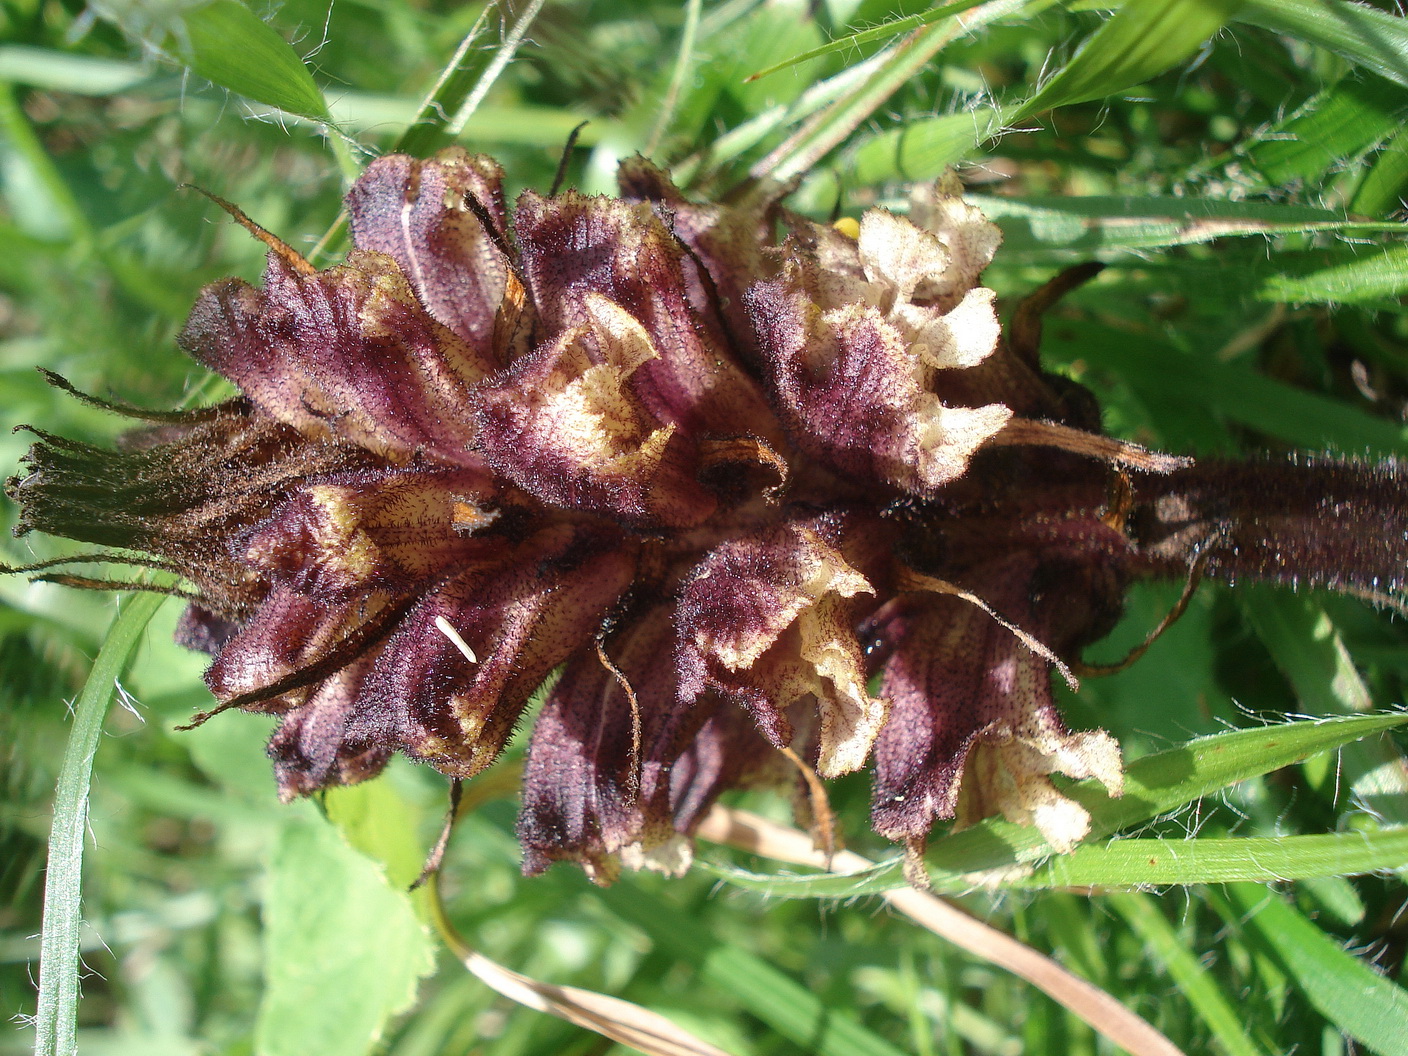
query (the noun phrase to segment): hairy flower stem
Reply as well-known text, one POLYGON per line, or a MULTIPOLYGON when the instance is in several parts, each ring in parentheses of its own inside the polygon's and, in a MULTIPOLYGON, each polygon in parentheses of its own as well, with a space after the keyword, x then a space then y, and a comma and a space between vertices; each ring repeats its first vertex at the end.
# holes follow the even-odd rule
POLYGON ((1181 576, 1198 553, 1205 552, 1207 574, 1229 582, 1245 578, 1369 595, 1385 604, 1399 605, 1393 594, 1403 589, 1408 568, 1408 509, 1403 498, 1408 479, 1397 462, 1368 463, 1326 458, 1294 458, 1233 463, 1209 459, 1160 477, 1143 475, 1134 481, 1133 509, 1129 520, 1140 558, 1154 574, 1181 576))

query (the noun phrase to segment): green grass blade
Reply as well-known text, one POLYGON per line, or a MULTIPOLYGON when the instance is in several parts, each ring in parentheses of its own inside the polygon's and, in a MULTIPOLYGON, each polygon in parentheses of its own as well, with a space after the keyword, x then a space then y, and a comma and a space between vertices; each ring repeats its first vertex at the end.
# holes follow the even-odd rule
POLYGON ((1206 199, 1119 196, 1053 197, 1040 196, 1007 198, 973 195, 969 199, 1004 230, 1004 253, 1038 253, 1056 250, 1077 250, 1086 254, 1117 250, 1144 250, 1208 242, 1214 238, 1282 235, 1302 233, 1335 233, 1347 235, 1406 234, 1408 230, 1402 223, 1351 221, 1331 210, 1304 206, 1245 201, 1237 202, 1206 199))
POLYGON ((42 143, 40 137, 25 113, 12 84, 0 82, 0 143, 5 147, 7 167, 20 172, 42 190, 45 208, 53 210, 62 220, 67 235, 72 241, 93 244, 95 236, 85 212, 42 143))
POLYGON ((1296 303, 1319 302, 1346 304, 1372 304, 1398 296, 1408 289, 1408 246, 1400 245, 1368 247, 1364 252, 1347 249, 1328 250, 1289 259, 1283 254, 1281 264, 1285 271, 1267 277, 1256 292, 1259 299, 1296 303))
POLYGON ((785 180, 810 168, 875 114, 899 89, 912 81, 946 45, 963 33, 970 33, 998 19, 1031 13, 1050 4, 1050 0, 990 0, 976 8, 963 20, 950 17, 922 28, 878 56, 868 76, 848 94, 814 117, 750 170, 753 176, 785 180))
POLYGON ((863 143, 855 152, 853 160, 856 184, 866 185, 892 180, 931 180, 937 178, 945 168, 967 155, 977 145, 998 134, 1002 125, 1002 114, 993 107, 980 106, 970 111, 910 121, 899 127, 886 130, 863 143))
POLYGON ((1053 108, 1104 98, 1148 80, 1190 58, 1238 9, 1242 0, 1129 0, 1054 77, 1025 100, 1001 108, 982 106, 970 112, 928 118, 884 131, 861 145, 855 154, 856 180, 861 184, 893 179, 929 180, 1004 128, 1053 108))
MULTIPOLYGON (((1228 786, 1405 723, 1408 713, 1302 721, 1263 729, 1236 731, 1211 736, 1134 761, 1127 769, 1125 795, 1110 798, 1096 782, 1080 782, 1068 793, 1084 805, 1092 817, 1091 839, 1097 839, 1174 810, 1228 786)), ((992 881, 1020 883, 1016 878, 1006 881, 996 872, 1049 859, 1050 849, 1035 829, 992 818, 964 831, 933 841, 926 855, 932 884, 939 890, 961 890, 973 887, 975 874, 992 873, 992 881)), ((783 897, 844 897, 881 892, 905 886, 899 858, 855 874, 761 875, 714 863, 704 866, 735 885, 783 897)), ((1099 881, 1062 880, 1063 884, 1094 882, 1112 883, 1185 882, 1177 880, 1112 879, 1107 875, 1099 881)), ((1403 845, 1394 843, 1390 837, 1384 859, 1395 860, 1403 845)), ((1324 847, 1311 844, 1305 847, 1306 856, 1324 855, 1324 847)), ((1097 853, 1107 848, 1091 846, 1076 853, 1097 853)), ((1353 836, 1350 843, 1361 846, 1364 837, 1353 836)), ((1255 876, 1279 875, 1266 869, 1255 876)), ((1237 853, 1230 850, 1223 855, 1223 862, 1237 853)), ((1166 841, 1146 841, 1167 848, 1166 841)), ((1371 863, 1370 870, 1390 866, 1371 863)))
POLYGON ((1165 967, 1181 994, 1200 1017, 1227 1056, 1260 1056, 1261 1050, 1248 1038, 1242 1018, 1197 957, 1183 942, 1154 899, 1144 893, 1124 892, 1105 895, 1104 902, 1113 908, 1165 967))
POLYGON ((1380 1056, 1402 1056, 1408 1049, 1408 991, 1377 974, 1340 947, 1276 892, 1256 885, 1229 885, 1226 892, 1247 918, 1247 925, 1274 954, 1278 962, 1312 1006, 1335 1026, 1380 1056))
POLYGON ((150 77, 150 73, 137 63, 91 56, 70 54, 53 48, 19 45, 0 46, 0 80, 51 90, 83 95, 103 96, 115 94, 132 89, 150 77))
POLYGON ((1306 714, 1344 714, 1367 713, 1373 706, 1372 695, 1356 668, 1354 660, 1339 631, 1321 603, 1313 597, 1260 585, 1246 589, 1240 598, 1242 610, 1278 668, 1291 684, 1306 714))
POLYGON ((1376 80, 1361 82, 1346 78, 1314 96, 1299 111, 1260 134, 1247 151, 1248 158, 1270 185, 1282 185, 1298 179, 1315 179, 1331 171, 1378 142, 1399 127, 1398 115, 1407 101, 1404 91, 1376 80))
POLYGON ((1247 0, 1236 16, 1237 20, 1276 32, 1289 34, 1333 52, 1398 84, 1408 86, 1408 19, 1345 0, 1247 0))
POLYGON ((92 767, 107 710, 121 672, 135 650, 147 623, 166 599, 164 595, 138 592, 127 599, 108 633, 74 707, 73 721, 57 784, 49 843, 40 952, 35 1056, 74 1056, 76 1052, 76 1021, 79 998, 82 863, 92 767))
MULTIPOLYGON (((1313 598, 1261 586, 1247 589, 1241 599, 1242 610, 1273 661, 1292 686, 1305 712, 1324 714, 1367 712, 1372 708, 1372 696, 1339 629, 1322 604, 1313 598)), ((1374 738, 1349 744, 1334 765, 1306 769, 1311 786, 1332 791, 1332 782, 1341 779, 1352 788, 1358 800, 1387 824, 1408 825, 1408 789, 1399 749, 1389 738, 1374 738)))
MULTIPOLYGON (((576 114, 545 106, 484 104, 467 122, 461 139, 486 149, 491 145, 515 145, 560 148, 580 120, 576 114)), ((415 129, 421 129, 421 136, 429 133, 428 119, 420 104, 410 97, 354 92, 343 92, 330 103, 333 123, 348 134, 373 132, 388 127, 407 127, 407 137, 415 129)), ((623 133, 619 123, 604 119, 595 121, 580 130, 577 141, 580 146, 590 146, 623 133)), ((425 150, 433 150, 435 141, 428 139, 421 142, 430 144, 425 150)), ((292 118, 289 123, 298 123, 300 119, 292 118)))
MULTIPOLYGON (((1197 838, 1184 839, 1136 838, 1083 846, 1068 854, 1050 858, 1028 875, 1000 878, 1002 888, 1033 889, 1178 885, 1248 881, 1302 880, 1357 875, 1401 869, 1408 865, 1408 827, 1397 827, 1373 833, 1354 832, 1277 837, 1197 838)), ((806 878, 768 876, 714 863, 710 870, 740 887, 796 897, 868 893, 880 877, 893 877, 895 866, 889 863, 872 870, 831 879, 850 882, 849 887, 817 888, 808 896, 797 890, 810 886, 806 878)), ((950 869, 930 872, 936 889, 958 892, 972 888, 973 876, 950 869)))
POLYGON ((289 43, 238 0, 217 0, 185 11, 167 43, 172 52, 202 78, 252 100, 295 114, 317 119, 327 118, 326 101, 305 65, 289 43))
POLYGON ((683 911, 651 897, 637 885, 629 891, 624 884, 599 890, 597 896, 614 914, 645 931, 656 945, 683 962, 696 965, 701 976, 710 985, 728 993, 747 1010, 807 1052, 823 1056, 900 1056, 899 1051, 845 1013, 835 1010, 777 968, 690 919, 683 911))
MULTIPOLYGON (((1408 430, 1395 422, 1374 416, 1343 401, 1295 387, 1235 363, 1222 363, 1208 355, 1194 355, 1165 345, 1154 335, 1144 344, 1132 344, 1127 331, 1092 320, 1081 331, 1078 340, 1067 342, 1059 331, 1048 335, 1044 347, 1052 362, 1071 362, 1078 358, 1099 371, 1107 371, 1157 408, 1182 400, 1303 449, 1388 454, 1408 452, 1408 430)), ((1206 279, 1226 278, 1222 268, 1205 270, 1206 279)))
POLYGON ((462 38, 456 50, 421 103, 404 131, 397 139, 391 150, 424 157, 444 141, 444 128, 451 114, 456 113, 466 98, 483 64, 473 46, 482 34, 492 5, 487 5, 462 38))
POLYGON ((697 61, 695 53, 702 4, 702 0, 685 0, 685 21, 671 74, 653 126, 641 152, 645 157, 653 157, 675 118, 684 87, 686 77, 697 61))
POLYGON ((1401 868, 1408 864, 1408 826, 1371 833, 1352 832, 1278 837, 1264 837, 1116 840, 1100 846, 1083 846, 1071 854, 1050 859, 1030 876, 1012 881, 1009 886, 1024 888, 1153 885, 1184 885, 1215 882, 1297 880, 1322 877, 1358 875, 1401 868))
POLYGON ((1009 121, 1018 121, 1052 108, 1104 98, 1146 81, 1188 59, 1237 12, 1242 0, 1129 0, 1049 82, 1007 116, 1009 121))
POLYGON ((505 24, 505 37, 497 48, 479 52, 473 46, 486 31, 490 12, 501 6, 506 20, 512 9, 493 3, 486 5, 460 43, 454 54, 421 104, 415 119, 396 141, 393 150, 418 156, 425 156, 462 134, 490 88, 516 52, 541 5, 541 0, 531 0, 518 13, 511 29, 505 24))
POLYGON ((897 37, 902 34, 931 24, 941 19, 962 13, 979 5, 984 0, 955 0, 955 2, 940 5, 926 12, 892 20, 868 29, 849 34, 770 66, 750 75, 748 81, 757 81, 779 71, 790 68, 810 60, 841 52, 849 53, 864 45, 897 37))
POLYGON ((1400 129, 1379 153, 1360 185, 1350 206, 1352 212, 1371 216, 1388 215, 1402 208, 1402 201, 1408 194, 1408 130, 1400 129))

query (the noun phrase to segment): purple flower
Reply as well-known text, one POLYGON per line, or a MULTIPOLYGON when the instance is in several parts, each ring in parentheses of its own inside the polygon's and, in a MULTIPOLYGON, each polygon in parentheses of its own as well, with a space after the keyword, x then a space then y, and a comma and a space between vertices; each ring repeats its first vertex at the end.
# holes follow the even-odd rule
POLYGON ((1194 464, 1105 437, 1089 394, 1040 370, 1027 328, 1005 341, 982 276, 1001 238, 950 179, 916 192, 907 218, 873 209, 848 231, 793 216, 766 189, 735 205, 690 203, 648 162, 623 166, 620 198, 526 194, 510 209, 495 162, 451 149, 426 162, 395 155, 373 162, 347 197, 356 248, 342 265, 318 272, 274 237, 262 288, 229 279, 204 290, 180 339, 189 354, 239 385, 239 399, 151 424, 109 451, 43 434, 6 490, 21 506, 20 526, 117 548, 111 558, 178 571, 190 589, 182 640, 215 655, 206 678, 219 705, 280 716, 269 750, 285 798, 373 776, 399 751, 462 780, 483 771, 502 751, 536 686, 563 669, 536 720, 527 755, 519 830, 529 873, 572 859, 603 883, 623 864, 685 869, 692 829, 720 793, 751 782, 801 779, 780 751, 824 778, 874 765, 873 827, 917 853, 940 818, 967 823, 994 812, 1036 826, 1057 850, 1077 844, 1090 818, 1050 777, 1095 778, 1120 793, 1121 755, 1108 733, 1066 729, 1054 706, 1050 679, 1111 628, 1136 577, 1212 574, 1324 585, 1380 598, 1402 588, 1408 523, 1398 468, 1341 462, 1194 464))

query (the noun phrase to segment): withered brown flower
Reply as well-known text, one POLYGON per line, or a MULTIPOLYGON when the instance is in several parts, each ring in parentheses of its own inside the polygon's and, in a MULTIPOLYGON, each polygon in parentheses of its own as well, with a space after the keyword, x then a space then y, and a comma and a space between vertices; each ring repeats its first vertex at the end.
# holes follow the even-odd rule
POLYGON ((647 161, 625 163, 618 198, 526 193, 510 209, 495 162, 452 149, 427 162, 396 155, 373 162, 347 197, 355 248, 344 264, 321 272, 252 223, 271 248, 262 289, 231 279, 204 290, 180 339, 187 352, 240 387, 238 400, 186 414, 158 415, 114 452, 43 434, 7 491, 23 508, 18 531, 39 530, 119 549, 109 558, 169 568, 190 584, 182 640, 215 655, 206 679, 220 705, 280 716, 269 750, 283 797, 371 777, 399 750, 459 780, 482 772, 502 751, 535 688, 562 667, 531 732, 518 828, 528 873, 569 858, 604 882, 624 863, 682 870, 701 813, 726 789, 807 769, 830 778, 874 764, 873 827, 916 852, 937 820, 1001 814, 1036 826, 1057 850, 1085 836, 1090 818, 1050 780, 1056 773, 1121 789, 1120 750, 1106 732, 1071 732, 1057 715, 1049 679, 1111 628, 1135 577, 1256 577, 1384 596, 1402 588, 1408 526, 1398 468, 1328 461, 1239 465, 1161 456, 1104 436, 1092 397, 1071 381, 1044 373, 1035 357, 1040 309, 1060 283, 1030 302, 1005 339, 981 276, 1001 238, 950 179, 916 191, 906 218, 876 208, 846 230, 787 213, 777 189, 761 188, 728 205, 690 203, 647 161))

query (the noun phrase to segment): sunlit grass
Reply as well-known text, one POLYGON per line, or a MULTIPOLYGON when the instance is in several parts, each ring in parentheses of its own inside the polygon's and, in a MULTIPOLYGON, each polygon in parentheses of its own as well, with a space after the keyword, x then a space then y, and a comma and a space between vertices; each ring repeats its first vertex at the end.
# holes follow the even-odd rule
MULTIPOLYGON (((1098 257, 1110 266, 1048 321, 1044 355, 1099 396, 1112 432, 1170 450, 1205 454, 1303 449, 1387 457, 1407 450, 1403 213, 1408 34, 1398 16, 1336 1, 1127 3, 1123 22, 1049 1, 974 6, 968 31, 938 22, 855 39, 749 83, 745 77, 921 7, 879 0, 821 3, 704 2, 692 33, 685 2, 551 2, 459 138, 503 161, 512 191, 550 186, 570 128, 590 120, 568 159, 568 184, 606 192, 617 160, 647 146, 701 197, 769 172, 799 177, 792 205, 823 218, 904 201, 904 188, 954 162, 1008 239, 987 279, 1010 304, 1064 266, 1098 257)), ((263 24, 231 0, 207 7, 105 2, 87 12, 15 1, 0 8, 0 389, 6 426, 29 421, 72 436, 111 437, 121 425, 49 389, 32 367, 55 369, 82 389, 165 408, 203 381, 172 341, 200 285, 231 273, 257 279, 263 250, 185 182, 230 200, 299 249, 336 258, 340 192, 359 163, 396 145, 427 151, 447 140, 442 120, 407 128, 438 83, 432 115, 457 111, 502 40, 497 15, 470 37, 482 6, 287 2, 267 22, 294 49, 249 60, 263 24)), ((279 806, 263 752, 263 720, 230 714, 188 734, 172 727, 205 704, 198 659, 170 645, 168 605, 123 683, 135 706, 111 709, 94 767, 84 885, 79 1046, 84 1053, 359 1053, 393 1054, 603 1052, 594 1035, 507 1004, 446 961, 399 1016, 423 939, 364 858, 309 805, 279 806), (321 899, 377 916, 368 927, 290 928, 290 908, 321 899), (326 998, 302 998, 290 978, 313 952, 326 998)), ((789 898, 718 883, 733 870, 777 875, 780 864, 708 850, 723 866, 674 881, 634 875, 603 892, 566 867, 530 881, 519 877, 511 800, 499 798, 462 822, 446 865, 444 892, 455 926, 487 954, 535 977, 619 995, 662 1012, 732 1053, 1092 1053, 1113 1051, 1086 1026, 1024 984, 882 911, 878 899, 789 898)), ((1113 993, 1189 1052, 1341 1053, 1345 1034, 1375 1053, 1408 1052, 1402 989, 1404 888, 1390 855, 1375 876, 1341 878, 1331 853, 1312 881, 1106 894, 1101 889, 972 891, 958 901, 1113 993)), ((1204 587, 1183 619, 1134 667, 1063 698, 1073 725, 1107 727, 1136 758, 1222 730, 1399 705, 1408 668, 1402 625, 1356 601, 1307 593, 1204 587)), ((111 602, 0 578, 0 728, 6 808, 0 826, 0 1013, 32 1016, 49 817, 77 696, 113 611, 111 602)), ((1383 734, 1193 799, 1126 834, 1171 839, 1374 833, 1408 821, 1400 743, 1383 734)), ((432 842, 445 806, 442 778, 400 763, 368 799, 326 805, 354 846, 388 858, 376 826, 400 831, 398 878, 432 842)), ((1115 658, 1144 637, 1179 591, 1162 585, 1140 590, 1098 658, 1115 658)), ((831 795, 849 841, 872 859, 894 854, 867 833, 865 777, 836 782, 831 795)), ((1102 885, 1169 884, 1131 863, 1112 873, 1102 885)), ((11 562, 50 557, 48 541, 5 543, 11 562)), ((0 462, 13 467, 28 441, 2 433, 0 462)), ((786 819, 786 803, 758 794, 747 805, 786 819)), ((18 1027, 0 1053, 29 1051, 34 1039, 18 1027)))

